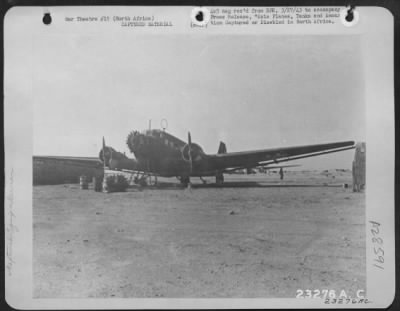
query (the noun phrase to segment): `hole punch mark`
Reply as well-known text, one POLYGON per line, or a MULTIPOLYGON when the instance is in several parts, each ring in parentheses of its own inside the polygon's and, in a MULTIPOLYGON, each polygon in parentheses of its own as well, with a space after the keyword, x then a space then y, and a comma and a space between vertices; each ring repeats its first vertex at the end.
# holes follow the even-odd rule
POLYGON ((210 11, 205 7, 196 7, 192 9, 190 16, 191 21, 192 25, 193 25, 206 28, 208 23, 210 19, 210 11))
POLYGON ((202 11, 200 10, 196 15, 195 17, 198 22, 202 22, 204 19, 204 15, 202 11))
POLYGON ((50 13, 45 13, 42 20, 45 25, 50 25, 52 21, 52 19, 50 13))
POLYGON ((352 22, 354 18, 354 11, 355 7, 354 5, 350 5, 350 7, 347 11, 347 16, 346 14, 345 20, 348 22, 352 22))

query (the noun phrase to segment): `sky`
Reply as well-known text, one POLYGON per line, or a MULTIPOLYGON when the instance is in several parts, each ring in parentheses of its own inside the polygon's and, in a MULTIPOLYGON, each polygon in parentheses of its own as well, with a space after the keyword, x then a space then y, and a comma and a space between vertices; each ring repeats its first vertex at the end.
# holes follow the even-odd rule
MULTIPOLYGON (((201 145, 206 153, 217 153, 220 139, 226 143, 228 152, 332 142, 344 140, 365 141, 365 117, 363 67, 359 37, 353 36, 218 35, 207 36, 199 34, 161 35, 143 35, 121 34, 120 36, 96 35, 42 36, 34 39, 34 64, 33 89, 34 113, 33 133, 34 155, 97 156, 104 136, 107 144, 129 155, 126 138, 130 131, 148 129, 150 119, 153 128, 160 128, 160 121, 165 118, 168 122, 168 132, 184 140, 190 130, 193 141, 201 145)), ((308 169, 350 168, 355 151, 348 151, 296 162, 308 169)))

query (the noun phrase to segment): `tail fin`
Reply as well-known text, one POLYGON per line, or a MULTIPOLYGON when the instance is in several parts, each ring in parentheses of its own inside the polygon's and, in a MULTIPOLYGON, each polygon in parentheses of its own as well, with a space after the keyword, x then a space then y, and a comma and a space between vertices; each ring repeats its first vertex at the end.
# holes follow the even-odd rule
POLYGON ((225 143, 221 141, 218 149, 218 154, 223 154, 227 153, 227 151, 225 143))

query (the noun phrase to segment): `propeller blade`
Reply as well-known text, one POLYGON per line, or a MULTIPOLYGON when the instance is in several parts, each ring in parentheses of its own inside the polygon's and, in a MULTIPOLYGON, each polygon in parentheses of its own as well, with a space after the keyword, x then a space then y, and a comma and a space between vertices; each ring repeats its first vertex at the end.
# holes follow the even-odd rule
POLYGON ((103 135, 102 144, 102 148, 103 156, 103 160, 105 160, 105 149, 106 145, 105 144, 105 139, 103 135))
POLYGON ((190 174, 192 174, 193 165, 192 161, 191 146, 191 136, 189 131, 188 133, 188 156, 189 160, 190 174))
POLYGON ((106 164, 104 163, 106 162, 105 157, 105 139, 103 135, 102 143, 102 147, 103 161, 103 167, 104 169, 106 164))

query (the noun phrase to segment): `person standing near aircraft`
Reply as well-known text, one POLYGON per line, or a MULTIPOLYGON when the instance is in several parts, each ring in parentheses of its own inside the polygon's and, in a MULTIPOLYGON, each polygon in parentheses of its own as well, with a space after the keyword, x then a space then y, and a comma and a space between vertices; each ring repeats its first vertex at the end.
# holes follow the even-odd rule
POLYGON ((280 179, 283 180, 284 176, 283 170, 281 167, 279 173, 280 175, 280 179))

